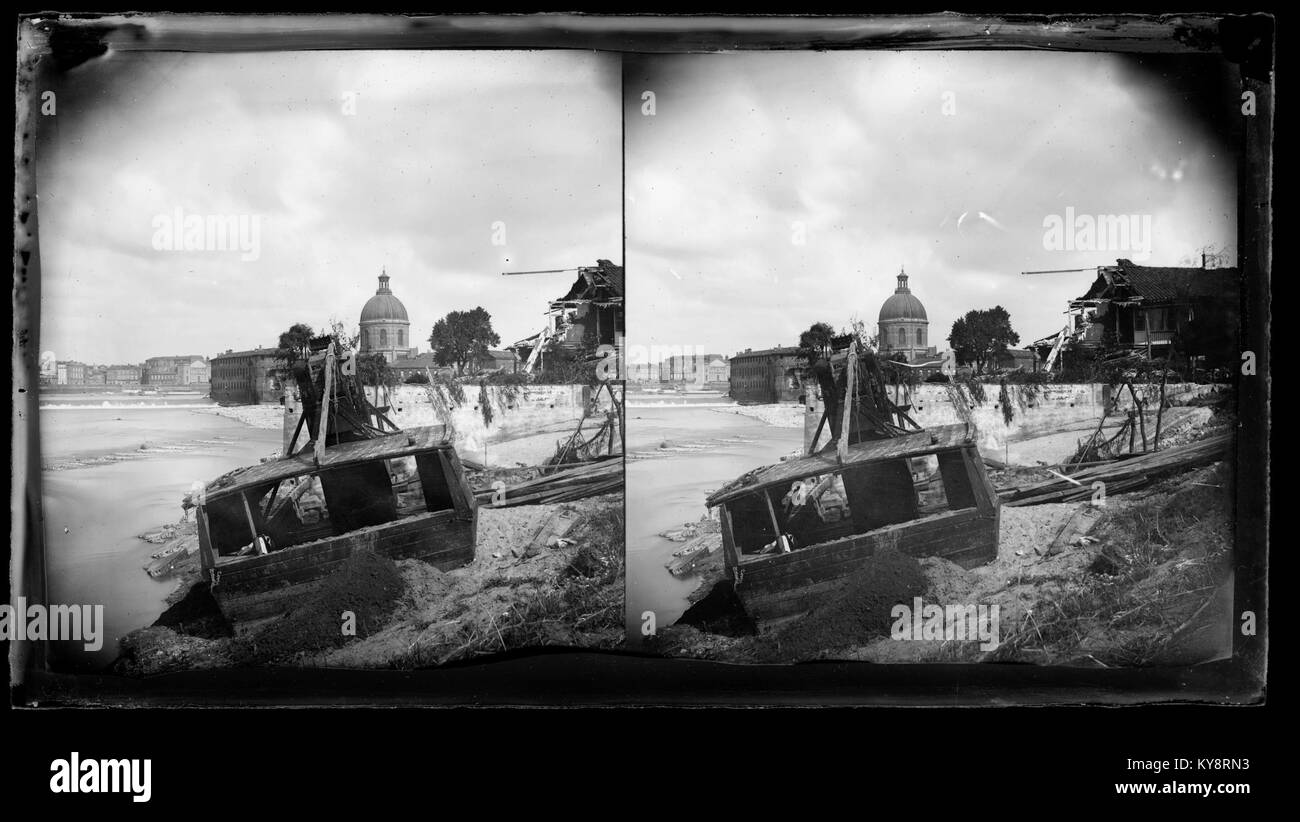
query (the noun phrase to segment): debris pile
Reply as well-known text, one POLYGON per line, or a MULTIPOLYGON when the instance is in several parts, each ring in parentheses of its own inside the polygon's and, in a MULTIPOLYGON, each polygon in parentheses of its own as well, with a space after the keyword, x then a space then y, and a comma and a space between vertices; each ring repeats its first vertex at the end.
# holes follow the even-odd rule
POLYGON ((515 506, 567 502, 620 491, 623 486, 623 463, 620 456, 559 469, 539 477, 496 489, 488 488, 476 492, 476 498, 480 506, 499 508, 515 506))
POLYGON ((1180 446, 1086 466, 1068 475, 1053 472, 1053 478, 1024 485, 1003 488, 999 491, 1003 504, 1013 506, 1075 501, 1089 499, 1100 490, 1107 496, 1144 487, 1157 479, 1213 463, 1224 459, 1232 442, 1230 434, 1222 434, 1180 446), (1104 483, 1103 487, 1093 487, 1096 482, 1104 483))

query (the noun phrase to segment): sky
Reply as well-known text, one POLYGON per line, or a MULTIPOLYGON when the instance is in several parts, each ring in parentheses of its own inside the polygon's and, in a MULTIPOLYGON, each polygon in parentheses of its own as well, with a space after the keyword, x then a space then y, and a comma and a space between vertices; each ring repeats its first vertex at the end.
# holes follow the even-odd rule
POLYGON ((968 310, 1004 306, 1023 345, 1062 328, 1067 299, 1084 294, 1100 266, 1124 257, 1149 265, 1175 265, 1199 258, 1204 247, 1236 249, 1236 158, 1230 141, 1241 89, 1224 80, 1221 65, 1166 58, 1024 52, 780 52, 648 57, 624 67, 629 343, 712 354, 797 344, 799 333, 820 320, 842 329, 859 317, 874 332, 880 306, 894 291, 900 267, 929 314, 929 343, 943 350, 953 322, 968 310), (1047 248, 1045 219, 1070 215, 1133 215, 1148 248, 1133 234, 1127 247, 1047 248), (1090 268, 1085 273, 1021 275, 1023 270, 1090 268))
POLYGON ((54 89, 55 112, 40 119, 36 158, 42 286, 40 348, 59 357, 99 364, 136 363, 155 355, 216 353, 275 345, 280 333, 298 321, 322 330, 333 316, 353 330, 383 268, 411 317, 411 338, 424 352, 432 325, 451 310, 487 309, 504 346, 541 329, 548 301, 566 292, 577 273, 501 277, 502 272, 594 265, 599 257, 622 263, 622 186, 620 68, 617 57, 589 52, 433 52, 399 51, 208 54, 112 53, 71 69, 54 89), (205 228, 225 216, 238 231, 225 246, 205 228), (197 219, 205 230, 186 239, 184 224, 197 219))

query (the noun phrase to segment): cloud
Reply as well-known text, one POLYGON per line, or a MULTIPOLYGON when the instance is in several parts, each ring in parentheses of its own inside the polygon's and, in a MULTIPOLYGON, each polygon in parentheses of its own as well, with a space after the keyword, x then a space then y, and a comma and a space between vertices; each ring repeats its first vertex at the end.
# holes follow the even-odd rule
POLYGON ((619 63, 606 55, 572 52, 306 52, 226 55, 114 54, 76 68, 58 88, 58 117, 42 123, 37 161, 42 255, 42 349, 94 362, 133 361, 178 351, 204 353, 273 344, 280 331, 300 320, 321 328, 331 315, 354 325, 384 266, 412 318, 412 339, 422 344, 434 322, 449 311, 485 306, 505 343, 537 331, 548 300, 568 289, 567 274, 502 279, 504 270, 562 268, 622 258, 619 63), (260 229, 260 256, 250 263, 229 252, 156 250, 152 219, 180 208, 186 214, 256 216, 260 229))
POLYGON ((1109 55, 969 52, 926 53, 838 52, 647 57, 626 69, 629 307, 629 338, 731 351, 797 341, 798 332, 818 320, 842 327, 855 315, 873 325, 880 305, 892 293, 899 266, 906 266, 912 289, 928 308, 932 342, 942 346, 952 321, 974 307, 1006 306, 1022 338, 1029 341, 1058 327, 1066 301, 1087 289, 1090 274, 1021 276, 1020 271, 1112 264, 1123 252, 1055 252, 1043 248, 1044 218, 1072 207, 1080 214, 1150 214, 1155 227, 1151 264, 1175 264, 1203 245, 1235 243, 1235 165, 1193 115, 1205 107, 1170 105, 1197 92, 1147 74, 1109 55), (641 114, 641 90, 656 91, 656 115, 641 114), (1147 170, 1155 163, 1181 172, 1159 181, 1147 170))

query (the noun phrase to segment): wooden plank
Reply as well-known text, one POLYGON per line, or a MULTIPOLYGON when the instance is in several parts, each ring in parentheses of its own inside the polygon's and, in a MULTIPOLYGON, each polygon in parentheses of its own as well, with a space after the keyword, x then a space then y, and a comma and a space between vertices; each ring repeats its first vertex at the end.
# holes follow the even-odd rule
POLYGON ((374 526, 345 534, 283 548, 266 555, 232 558, 221 564, 221 571, 235 579, 247 568, 274 568, 299 562, 300 558, 313 556, 321 552, 327 552, 336 546, 343 546, 368 545, 374 542, 387 543, 389 539, 402 540, 401 545, 412 534, 435 533, 451 533, 465 526, 454 524, 452 511, 417 516, 406 522, 374 526))
POLYGON ((837 446, 837 460, 842 465, 847 461, 848 457, 849 434, 851 430, 856 386, 857 359, 857 343, 855 339, 850 346, 846 362, 846 385, 844 401, 844 408, 837 446))
POLYGON ((719 511, 719 520, 721 530, 725 564, 730 573, 739 566, 739 562, 732 527, 730 512, 726 506, 722 506, 719 511))
POLYGON ((328 416, 331 403, 333 384, 333 375, 335 360, 332 342, 326 353, 325 362, 324 385, 317 439, 315 445, 315 460, 317 467, 321 465, 324 459, 326 444, 328 437, 328 416))
POLYGON ((277 569, 271 574, 268 569, 242 569, 238 576, 222 571, 218 599, 223 602, 231 597, 292 586, 311 581, 327 575, 343 565, 356 550, 367 548, 393 560, 408 559, 420 559, 445 571, 460 567, 473 559, 473 540, 467 529, 460 540, 453 541, 431 535, 423 540, 398 551, 371 545, 342 546, 319 557, 313 557, 300 563, 277 569))
POLYGON ((779 522, 772 502, 770 489, 763 492, 763 496, 773 529, 775 535, 774 539, 779 545, 782 534, 779 522))
POLYGON ((199 504, 196 508, 196 523, 199 540, 199 547, 200 565, 206 579, 211 582, 211 571, 215 566, 211 538, 208 528, 206 513, 203 506, 199 504))
POLYGON ((246 516, 246 520, 251 534, 251 541, 255 543, 258 537, 256 522, 253 516, 246 492, 239 495, 246 516))
MULTIPOLYGON (((924 431, 881 440, 872 440, 849 445, 845 465, 891 460, 939 453, 944 450, 961 448, 971 442, 963 424, 932 427, 924 431)), ((707 504, 711 507, 744 494, 757 492, 766 487, 774 486, 817 475, 840 472, 843 467, 834 455, 814 454, 756 469, 746 475, 751 481, 743 485, 733 482, 715 492, 707 499, 707 504)))
MULTIPOLYGON (((746 585, 756 590, 765 590, 786 587, 804 582, 831 579, 850 574, 882 546, 879 540, 863 538, 853 543, 852 552, 813 560, 801 560, 798 564, 775 566, 757 571, 747 570, 745 574, 746 585)), ((916 558, 935 557, 947 559, 965 567, 972 567, 991 561, 996 555, 996 538, 991 521, 983 529, 973 529, 938 540, 899 543, 896 547, 900 552, 916 558)))
POLYGON ((423 452, 452 449, 451 443, 446 439, 446 427, 441 425, 415 427, 396 434, 327 447, 321 466, 316 465, 314 454, 293 455, 269 462, 251 466, 236 474, 228 484, 219 488, 209 487, 206 491, 206 499, 213 502, 251 487, 272 483, 299 476, 316 473, 319 469, 347 467, 379 459, 391 459, 417 455, 423 452))

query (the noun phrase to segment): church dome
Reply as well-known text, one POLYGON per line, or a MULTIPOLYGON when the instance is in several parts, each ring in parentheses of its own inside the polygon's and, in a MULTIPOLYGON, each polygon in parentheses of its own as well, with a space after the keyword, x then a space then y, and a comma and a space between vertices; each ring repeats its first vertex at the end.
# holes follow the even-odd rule
POLYGON ((389 285, 389 277, 384 273, 379 276, 379 286, 375 294, 366 303, 362 310, 360 320, 361 324, 379 322, 409 322, 408 315, 403 303, 393 295, 389 285))
POLYGON ((911 293, 907 284, 908 276, 901 271, 898 277, 898 285, 894 293, 885 301, 880 310, 878 322, 883 323, 895 321, 921 321, 928 322, 927 314, 920 300, 911 293))

